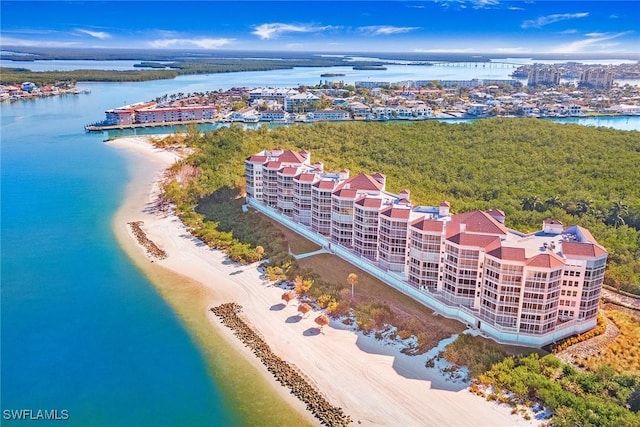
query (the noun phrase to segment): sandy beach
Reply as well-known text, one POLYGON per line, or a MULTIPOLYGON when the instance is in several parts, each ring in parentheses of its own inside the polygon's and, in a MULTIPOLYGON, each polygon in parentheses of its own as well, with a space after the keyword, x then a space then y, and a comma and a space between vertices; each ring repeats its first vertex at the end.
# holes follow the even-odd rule
POLYGON ((228 261, 223 253, 211 249, 190 235, 180 221, 173 215, 158 212, 153 208, 158 189, 157 181, 162 175, 162 171, 179 158, 175 153, 154 148, 142 137, 128 137, 107 142, 127 155, 133 180, 127 190, 127 195, 114 219, 115 232, 128 253, 151 274, 165 269, 185 277, 199 289, 201 303, 197 309, 206 311, 210 326, 251 363, 282 397, 309 422, 319 424, 305 409, 304 405, 273 379, 259 360, 234 337, 207 308, 234 301, 243 307, 242 317, 265 339, 275 354, 299 368, 333 405, 341 407, 356 424, 375 426, 494 426, 537 425, 539 421, 526 421, 520 416, 511 414, 511 408, 490 403, 468 391, 465 383, 448 380, 436 369, 427 369, 424 364, 429 355, 407 356, 400 353, 398 348, 356 333, 335 320, 319 334, 313 320, 317 312, 299 318, 296 300, 285 305, 281 299, 282 289, 263 281, 255 265, 239 266, 228 261), (166 259, 152 261, 138 243, 127 224, 133 221, 143 221, 142 228, 149 239, 167 253, 166 259))

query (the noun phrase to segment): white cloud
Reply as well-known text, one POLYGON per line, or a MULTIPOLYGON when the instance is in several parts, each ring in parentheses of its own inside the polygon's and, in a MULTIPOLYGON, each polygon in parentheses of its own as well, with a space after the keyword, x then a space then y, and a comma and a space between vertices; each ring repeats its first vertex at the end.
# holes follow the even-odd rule
POLYGON ((220 48, 233 42, 236 39, 219 38, 221 39, 203 38, 196 38, 192 39, 184 38, 174 38, 170 39, 160 39, 149 42, 149 45, 154 48, 177 48, 194 47, 205 49, 215 49, 220 48))
POLYGON ((500 1, 496 0, 434 0, 435 3, 440 3, 444 7, 448 7, 452 5, 456 5, 462 9, 466 9, 469 3, 473 9, 489 9, 494 8, 500 6, 500 1))
POLYGON ((406 27, 384 26, 365 26, 357 28, 361 32, 373 35, 388 35, 395 34, 404 33, 412 31, 419 29, 419 27, 406 27))
POLYGON ((88 35, 92 37, 97 38, 103 40, 111 38, 110 34, 106 32, 94 31, 83 29, 76 29, 76 33, 77 32, 88 35))
POLYGON ((589 12, 582 12, 584 13, 562 14, 555 14, 539 17, 535 19, 529 20, 525 20, 521 25, 522 28, 537 28, 557 22, 567 20, 583 18, 589 16, 589 12))
POLYGON ((628 34, 632 33, 632 31, 627 31, 625 32, 609 34, 603 33, 591 33, 586 35, 587 39, 580 40, 559 46, 556 48, 551 50, 551 53, 579 53, 584 52, 585 48, 589 47, 591 51, 595 48, 602 50, 606 49, 612 45, 611 43, 601 43, 605 41, 615 39, 628 34))
POLYGON ((576 34, 578 31, 575 29, 569 29, 559 32, 559 34, 565 34, 563 35, 570 34, 576 34))
POLYGON ((320 32, 332 28, 329 26, 318 26, 302 24, 269 23, 254 26, 254 31, 251 33, 264 40, 278 37, 280 34, 293 32, 298 33, 303 33, 320 32))

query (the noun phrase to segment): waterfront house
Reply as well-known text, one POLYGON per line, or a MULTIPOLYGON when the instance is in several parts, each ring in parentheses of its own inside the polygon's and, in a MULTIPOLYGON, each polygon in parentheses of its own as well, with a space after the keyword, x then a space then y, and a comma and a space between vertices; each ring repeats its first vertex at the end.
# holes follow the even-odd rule
POLYGON ((348 112, 343 110, 329 109, 307 113, 307 120, 312 121, 339 121, 350 120, 350 116, 348 112))

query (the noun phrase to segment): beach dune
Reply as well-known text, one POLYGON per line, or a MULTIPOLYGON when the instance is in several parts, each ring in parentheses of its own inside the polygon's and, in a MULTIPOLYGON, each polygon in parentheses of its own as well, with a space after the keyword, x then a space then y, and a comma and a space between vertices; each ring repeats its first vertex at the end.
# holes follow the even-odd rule
MULTIPOLYGON (((208 291, 202 294, 208 308, 234 301, 244 307, 241 316, 269 345, 274 353, 298 368, 334 406, 341 407, 356 425, 403 426, 495 426, 536 425, 535 420, 528 421, 511 413, 511 408, 491 403, 469 392, 465 384, 448 380, 436 369, 426 369, 425 364, 426 356, 406 356, 396 347, 356 333, 335 320, 320 332, 313 319, 318 315, 299 316, 296 300, 284 305, 281 300, 282 290, 261 279, 256 265, 240 266, 230 262, 222 252, 211 249, 192 236, 175 215, 159 212, 154 208, 159 189, 158 181, 163 171, 180 157, 174 153, 154 148, 142 136, 113 140, 108 143, 126 153, 136 171, 125 200, 114 221, 116 233, 126 236, 148 263, 153 262, 151 268, 167 269, 189 278, 208 291), (134 221, 143 221, 141 226, 147 237, 168 254, 165 259, 149 258, 127 224, 134 221)), ((233 346, 269 379, 270 374, 254 355, 238 341, 214 314, 207 310, 211 327, 219 330, 229 346, 233 346)), ((296 410, 307 412, 302 404, 271 378, 275 391, 288 399, 296 410)))

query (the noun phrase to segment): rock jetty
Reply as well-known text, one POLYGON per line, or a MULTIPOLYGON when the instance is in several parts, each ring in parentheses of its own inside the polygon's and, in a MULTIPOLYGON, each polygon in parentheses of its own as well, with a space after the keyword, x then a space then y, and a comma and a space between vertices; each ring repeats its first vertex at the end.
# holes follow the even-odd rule
POLYGON ((274 376, 278 382, 290 389, 292 393, 305 403, 308 410, 326 426, 347 426, 351 421, 350 417, 346 415, 341 408, 331 405, 324 396, 310 384, 294 366, 274 354, 266 342, 248 325, 237 315, 243 308, 237 303, 227 303, 210 309, 214 314, 220 318, 223 324, 230 328, 233 332, 262 362, 274 376))
POLYGON ((158 247, 154 242, 149 239, 144 231, 141 227, 144 223, 143 221, 134 221, 127 224, 131 227, 131 229, 139 244, 145 248, 147 252, 148 256, 161 260, 166 258, 167 256, 166 252, 158 247))

